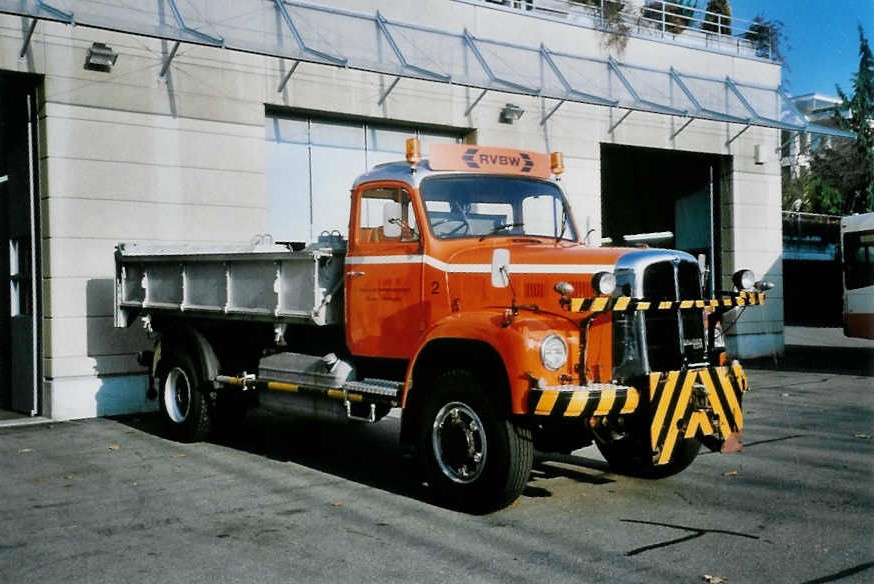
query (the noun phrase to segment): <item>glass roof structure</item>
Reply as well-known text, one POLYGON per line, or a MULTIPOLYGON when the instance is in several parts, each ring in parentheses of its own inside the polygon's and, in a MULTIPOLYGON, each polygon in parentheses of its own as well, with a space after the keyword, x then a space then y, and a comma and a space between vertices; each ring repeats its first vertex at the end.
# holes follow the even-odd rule
MULTIPOLYGON (((758 86, 730 79, 692 75, 673 68, 655 69, 617 61, 555 51, 546 46, 527 46, 501 40, 476 37, 466 30, 452 32, 388 19, 380 13, 368 14, 289 0, 241 0, 233 3, 203 0, 0 0, 0 12, 28 18, 31 23, 20 53, 24 55, 38 21, 47 20, 168 40, 186 43, 394 76, 381 101, 385 99, 401 79, 410 78, 481 89, 480 97, 468 108, 468 113, 489 90, 554 99, 556 103, 543 119, 544 123, 567 101, 677 116, 686 119, 676 136, 696 118, 744 125, 734 138, 751 126, 851 137, 849 132, 809 123, 780 87, 758 86)), ((176 54, 172 50, 161 69, 164 74, 176 54)), ((280 92, 296 69, 294 64, 279 87, 280 92)))

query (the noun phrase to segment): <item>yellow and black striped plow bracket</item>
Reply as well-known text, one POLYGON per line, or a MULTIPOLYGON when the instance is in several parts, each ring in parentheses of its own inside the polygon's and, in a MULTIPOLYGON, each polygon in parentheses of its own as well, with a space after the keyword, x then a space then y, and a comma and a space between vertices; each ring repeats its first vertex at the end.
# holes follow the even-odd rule
POLYGON ((587 418, 620 414, 630 414, 636 411, 641 401, 640 392, 633 387, 610 384, 594 384, 587 386, 572 385, 540 388, 531 388, 529 396, 529 411, 538 416, 547 416, 557 418, 587 418))
POLYGON ((746 376, 740 364, 730 366, 695 369, 650 374, 651 442, 653 450, 656 455, 655 464, 668 464, 679 439, 695 437, 715 439, 720 446, 732 436, 735 440, 743 430, 743 418, 741 406, 742 394, 749 389, 746 376))
POLYGON ((657 300, 639 299, 625 296, 617 297, 575 298, 571 299, 571 311, 576 312, 587 312, 594 313, 611 312, 661 311, 702 309, 731 308, 764 304, 766 294, 759 292, 742 292, 737 295, 716 299, 668 300, 661 301, 657 300))

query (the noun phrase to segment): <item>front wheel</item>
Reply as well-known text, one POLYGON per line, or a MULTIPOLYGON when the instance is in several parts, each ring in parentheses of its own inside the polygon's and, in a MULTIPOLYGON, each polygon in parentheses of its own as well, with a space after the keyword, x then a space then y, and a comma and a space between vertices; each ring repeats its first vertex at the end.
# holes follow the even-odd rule
POLYGON ((689 466, 696 458, 701 445, 697 438, 682 438, 678 440, 669 462, 659 465, 655 465, 655 454, 652 450, 648 432, 642 426, 629 431, 620 437, 605 437, 596 433, 595 438, 596 445, 612 469, 621 474, 652 479, 666 478, 680 472, 689 466))
POLYGON ((193 442, 202 440, 208 436, 211 427, 212 417, 207 399, 202 390, 202 384, 198 371, 186 353, 170 354, 159 366, 159 400, 161 413, 170 436, 175 439, 186 442, 193 442))
POLYGON ((500 414, 479 381, 471 372, 464 370, 452 370, 438 376, 434 383, 428 388, 420 421, 418 447, 423 458, 428 482, 438 500, 452 507, 475 513, 485 513, 502 508, 518 498, 527 483, 533 463, 533 445, 531 431, 500 414))

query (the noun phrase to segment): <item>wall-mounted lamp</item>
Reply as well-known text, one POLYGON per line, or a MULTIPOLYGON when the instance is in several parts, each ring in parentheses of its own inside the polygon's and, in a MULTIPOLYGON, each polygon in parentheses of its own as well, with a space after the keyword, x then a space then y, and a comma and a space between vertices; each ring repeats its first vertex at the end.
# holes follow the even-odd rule
POLYGON ((110 47, 103 43, 94 42, 87 50, 84 69, 103 72, 110 72, 112 66, 116 63, 118 56, 110 47))
POLYGON ((501 109, 499 121, 506 124, 513 124, 517 120, 521 118, 525 110, 517 105, 508 103, 501 109))
POLYGON ((754 144, 754 163, 757 165, 764 165, 765 163, 763 152, 760 144, 754 144))

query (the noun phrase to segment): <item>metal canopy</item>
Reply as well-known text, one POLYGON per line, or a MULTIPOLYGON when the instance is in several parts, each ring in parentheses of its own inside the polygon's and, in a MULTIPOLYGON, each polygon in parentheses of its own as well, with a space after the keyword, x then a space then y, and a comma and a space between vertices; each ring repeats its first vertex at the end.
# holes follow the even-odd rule
MULTIPOLYGON (((380 13, 367 14, 289 0, 241 0, 234 2, 207 0, 114 0, 0 0, 0 12, 32 19, 30 33, 38 20, 52 21, 281 58, 295 62, 278 87, 282 91, 300 61, 390 75, 396 78, 379 99, 384 101, 402 78, 410 78, 482 89, 468 114, 488 90, 557 100, 541 122, 545 123, 566 101, 661 114, 685 118, 674 138, 696 118, 744 125, 732 140, 751 126, 850 137, 852 133, 809 123, 780 87, 757 86, 732 79, 687 74, 673 68, 661 70, 615 61, 553 51, 544 45, 534 47, 476 37, 468 31, 453 32, 390 20, 380 13)), ((171 65, 172 56, 163 62, 162 73, 171 65)), ((30 38, 29 34, 20 52, 25 55, 30 38)))

